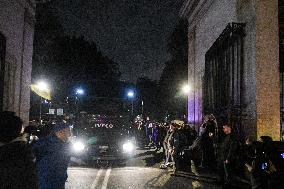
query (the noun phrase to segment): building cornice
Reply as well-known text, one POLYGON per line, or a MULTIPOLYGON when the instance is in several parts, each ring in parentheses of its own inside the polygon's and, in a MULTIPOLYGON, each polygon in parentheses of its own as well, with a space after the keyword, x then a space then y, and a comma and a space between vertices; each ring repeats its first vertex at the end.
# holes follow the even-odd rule
POLYGON ((183 4, 181 10, 180 8, 179 16, 187 19, 189 24, 189 31, 198 23, 201 18, 207 11, 211 5, 215 0, 186 0, 183 4))
POLYGON ((35 1, 33 0, 17 0, 13 1, 13 2, 18 4, 25 9, 25 8, 28 9, 33 13, 35 13, 36 5, 35 1))
POLYGON ((192 11, 195 7, 194 4, 199 3, 199 1, 203 1, 201 0, 185 0, 181 8, 179 13, 180 17, 182 17, 186 18, 190 17, 190 15, 192 11))
POLYGON ((35 0, 26 0, 30 7, 35 11, 36 7, 36 3, 35 0))

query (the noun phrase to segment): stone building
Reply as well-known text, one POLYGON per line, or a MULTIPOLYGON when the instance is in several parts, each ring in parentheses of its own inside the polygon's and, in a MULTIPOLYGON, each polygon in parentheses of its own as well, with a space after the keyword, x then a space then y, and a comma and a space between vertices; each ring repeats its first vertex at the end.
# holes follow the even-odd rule
POLYGON ((281 127, 281 112, 283 105, 284 98, 282 96, 283 81, 282 66, 280 67, 283 63, 283 58, 279 57, 279 52, 283 51, 284 37, 283 0, 185 0, 180 12, 181 16, 187 19, 189 23, 188 34, 189 39, 188 62, 189 83, 193 89, 188 97, 188 107, 189 121, 197 125, 201 123, 203 114, 214 113, 219 122, 228 121, 233 125, 242 137, 250 135, 257 137, 264 135, 268 135, 273 137, 273 139, 279 140, 281 127))
POLYGON ((6 110, 13 111, 24 120, 25 124, 27 124, 29 119, 30 97, 31 72, 32 68, 33 41, 35 18, 35 0, 1 0, 0 3, 0 110, 6 110))

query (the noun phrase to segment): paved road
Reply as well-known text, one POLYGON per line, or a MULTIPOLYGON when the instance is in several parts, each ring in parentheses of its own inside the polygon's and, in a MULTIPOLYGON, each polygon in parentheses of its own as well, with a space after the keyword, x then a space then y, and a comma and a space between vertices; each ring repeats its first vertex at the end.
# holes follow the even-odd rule
POLYGON ((115 166, 117 167, 111 165, 103 167, 83 167, 70 167, 68 171, 69 176, 68 181, 66 187, 68 189, 100 189, 180 189, 203 188, 218 189, 218 187, 211 183, 207 183, 182 177, 170 176, 171 170, 162 170, 158 168, 159 164, 157 160, 158 155, 154 155, 153 151, 138 151, 138 153, 123 166, 115 166))

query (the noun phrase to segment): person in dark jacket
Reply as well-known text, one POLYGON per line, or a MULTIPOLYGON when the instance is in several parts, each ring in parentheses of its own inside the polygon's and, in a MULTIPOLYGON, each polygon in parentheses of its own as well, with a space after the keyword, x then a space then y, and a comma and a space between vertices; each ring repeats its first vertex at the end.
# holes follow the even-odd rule
POLYGON ((161 123, 159 132, 160 140, 160 144, 163 150, 163 152, 164 154, 166 150, 165 146, 164 141, 167 135, 167 130, 168 130, 166 125, 162 124, 161 123))
POLYGON ((47 137, 39 139, 39 141, 33 146, 33 150, 36 157, 36 161, 37 169, 39 174, 40 182, 40 189, 61 189, 65 188, 65 183, 67 179, 67 171, 68 165, 70 158, 68 139, 71 135, 71 131, 69 125, 63 123, 59 123, 61 124, 54 125, 53 131, 51 135, 47 137))
POLYGON ((27 144, 26 136, 21 135, 22 127, 22 121, 19 117, 15 116, 15 112, 0 112, 0 189, 38 189, 39 183, 37 174, 34 162, 34 157, 31 150, 27 144))
POLYGON ((169 152, 171 156, 174 163, 173 170, 174 171, 173 174, 176 174, 180 169, 180 154, 182 150, 182 148, 181 143, 184 141, 181 141, 181 135, 178 130, 184 125, 183 121, 177 120, 173 120, 171 123, 172 132, 169 137, 168 140, 168 146, 169 152))
POLYGON ((238 145, 237 140, 234 134, 233 133, 232 127, 228 124, 224 124, 226 125, 223 125, 223 130, 225 134, 225 137, 223 142, 221 146, 221 160, 223 164, 224 182, 225 185, 229 185, 232 179, 234 164, 236 159, 237 151, 237 147, 238 145))
POLYGON ((202 157, 201 166, 199 167, 214 167, 215 163, 214 143, 216 135, 216 131, 217 125, 216 121, 213 115, 207 115, 204 122, 201 127, 204 129, 201 135, 201 141, 200 139, 201 145, 202 157))
POLYGON ((259 189, 264 188, 263 182, 264 183, 265 183, 263 171, 261 168, 262 158, 263 155, 261 151, 261 147, 259 143, 255 141, 253 141, 252 137, 247 137, 245 143, 244 152, 243 154, 244 158, 244 162, 246 168, 247 168, 250 178, 251 189, 259 189))

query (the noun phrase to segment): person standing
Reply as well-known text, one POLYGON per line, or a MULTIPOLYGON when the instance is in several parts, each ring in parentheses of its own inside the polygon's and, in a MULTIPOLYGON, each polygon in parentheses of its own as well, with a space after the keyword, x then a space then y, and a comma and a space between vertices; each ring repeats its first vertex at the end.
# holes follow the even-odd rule
POLYGON ((0 189, 38 189, 39 183, 35 165, 34 162, 34 157, 31 150, 28 145, 26 137, 23 135, 21 135, 22 127, 22 120, 12 112, 5 111, 0 113, 0 189))
POLYGON ((251 189, 259 189, 264 188, 262 184, 266 182, 265 181, 263 175, 263 171, 261 168, 262 158, 263 154, 261 152, 259 143, 253 141, 252 137, 247 137, 245 143, 244 151, 243 156, 244 164, 248 171, 250 178, 251 189))
POLYGON ((163 147, 165 155, 165 160, 164 164, 161 164, 160 168, 165 169, 171 164, 170 161, 172 161, 171 152, 170 154, 169 147, 169 138, 172 134, 173 130, 173 127, 170 125, 172 124, 170 124, 168 129, 166 133, 166 135, 163 142, 163 147))
POLYGON ((163 144, 162 137, 162 133, 163 135, 162 130, 162 125, 160 123, 156 123, 155 134, 155 136, 156 140, 155 138, 156 150, 154 150, 158 152, 162 147, 162 142, 163 144))
POLYGON ((181 136, 179 132, 178 131, 182 126, 184 124, 182 121, 178 120, 173 120, 171 123, 170 127, 172 131, 168 139, 168 147, 170 155, 171 156, 174 163, 173 166, 173 174, 176 174, 180 169, 180 153, 182 150, 181 145, 180 145, 182 141, 181 140, 181 136))
POLYGON ((223 126, 223 130, 225 134, 225 137, 223 142, 221 146, 221 160, 223 164, 223 173, 222 175, 224 180, 224 184, 228 186, 231 182, 233 174, 233 169, 237 154, 237 144, 238 146, 237 140, 233 132, 232 126, 228 124, 224 124, 223 126))
POLYGON ((217 135, 216 134, 216 129, 217 125, 214 117, 212 114, 206 116, 204 122, 201 127, 202 129, 200 141, 201 146, 202 156, 201 166, 202 168, 207 167, 213 168, 215 164, 215 159, 214 144, 214 140, 217 135))
POLYGON ((40 139, 37 143, 35 143, 33 147, 33 151, 36 157, 36 164, 39 175, 40 183, 40 189, 65 189, 65 183, 67 179, 67 171, 68 165, 70 158, 68 139, 71 135, 71 131, 69 126, 65 123, 60 123, 53 126, 52 133, 51 135, 40 139))

